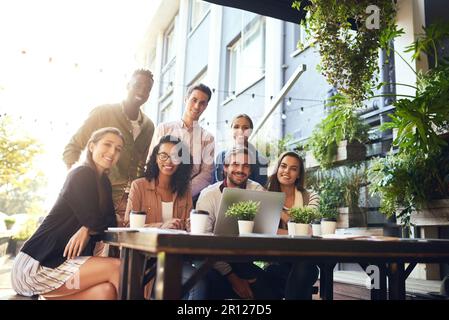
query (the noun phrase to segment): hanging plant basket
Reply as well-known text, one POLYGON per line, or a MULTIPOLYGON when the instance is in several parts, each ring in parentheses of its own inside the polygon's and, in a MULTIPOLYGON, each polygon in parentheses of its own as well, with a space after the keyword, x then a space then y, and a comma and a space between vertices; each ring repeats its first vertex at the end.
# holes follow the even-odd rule
MULTIPOLYGON (((339 142, 337 148, 337 152, 333 160, 333 165, 341 165, 349 163, 361 161, 365 160, 366 156, 366 146, 360 142, 356 141, 350 143, 346 140, 344 140, 339 142)), ((312 169, 320 166, 320 164, 315 158, 312 151, 307 151, 306 156, 305 163, 306 169, 312 169)))
POLYGON ((366 99, 377 80, 373 75, 378 74, 378 60, 380 48, 387 48, 389 43, 398 33, 395 22, 396 12, 395 2, 391 0, 347 0, 343 1, 315 0, 300 0, 293 3, 293 7, 299 10, 303 8, 308 12, 306 19, 302 21, 310 37, 316 41, 321 59, 319 69, 326 79, 332 85, 340 92, 350 97, 354 104, 359 105, 366 99))

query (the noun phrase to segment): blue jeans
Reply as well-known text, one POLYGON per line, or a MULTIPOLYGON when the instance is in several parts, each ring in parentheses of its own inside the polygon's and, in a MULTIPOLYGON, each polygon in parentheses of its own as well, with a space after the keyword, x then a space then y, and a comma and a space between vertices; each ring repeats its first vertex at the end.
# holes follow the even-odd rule
MULTIPOLYGON (((197 282, 187 294, 183 296, 183 300, 202 300, 206 299, 206 282, 204 278, 202 278, 197 282)), ((183 284, 187 281, 196 270, 195 263, 185 262, 183 266, 182 273, 182 280, 183 284)))

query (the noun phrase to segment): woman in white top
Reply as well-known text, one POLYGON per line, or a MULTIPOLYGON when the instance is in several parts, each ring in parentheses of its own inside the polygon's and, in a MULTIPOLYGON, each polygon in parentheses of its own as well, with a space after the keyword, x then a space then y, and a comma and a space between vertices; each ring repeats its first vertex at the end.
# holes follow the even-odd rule
MULTIPOLYGON (((167 135, 162 137, 152 151, 146 168, 144 177, 133 181, 130 190, 125 217, 125 225, 129 225, 129 214, 131 211, 142 211, 146 213, 146 227, 152 227, 166 229, 171 229, 186 230, 186 223, 192 209, 191 182, 192 159, 188 150, 182 141, 174 136, 167 135)), ((205 283, 200 281, 190 290, 189 295, 184 298, 190 299, 202 299, 204 296, 204 290, 205 283)), ((183 269, 183 279, 185 282, 195 270, 191 263, 185 263, 183 269)), ((152 286, 152 281, 145 287, 145 296, 149 298, 152 286)))
MULTIPOLYGON (((290 151, 280 155, 275 172, 269 177, 266 190, 271 191, 284 192, 286 195, 279 228, 278 234, 287 234, 287 224, 290 217, 289 210, 294 207, 309 207, 318 208, 319 204, 319 197, 316 193, 305 190, 305 176, 304 163, 302 159, 297 153, 290 151)), ((311 263, 302 262, 290 263, 273 263, 268 266, 266 270, 271 279, 273 288, 279 296, 279 298, 308 300, 312 298, 312 288, 318 277, 318 270, 317 266, 311 263)))

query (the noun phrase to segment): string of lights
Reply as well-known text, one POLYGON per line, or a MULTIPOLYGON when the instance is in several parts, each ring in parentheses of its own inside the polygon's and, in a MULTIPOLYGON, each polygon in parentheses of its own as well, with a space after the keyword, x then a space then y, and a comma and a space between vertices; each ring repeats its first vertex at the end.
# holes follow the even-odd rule
MULTIPOLYGON (((233 90, 228 90, 211 87, 212 93, 222 93, 226 95, 230 99, 235 99, 241 96, 246 96, 251 97, 251 100, 255 100, 257 98, 265 99, 268 96, 251 92, 245 92, 247 91, 240 92, 233 90)), ((163 87, 167 92, 176 87, 184 89, 182 90, 187 90, 188 86, 183 84, 175 83, 172 81, 162 81, 158 79, 155 79, 154 86, 156 88, 163 87)), ((284 98, 286 105, 289 106, 296 101, 323 102, 325 101, 323 100, 308 98, 301 98, 289 96, 284 98)), ((45 56, 45 54, 41 61, 48 64, 53 64, 61 61, 51 55, 45 56)), ((69 65, 73 66, 74 69, 82 69, 83 65, 77 62, 70 62, 69 65)), ((100 73, 107 73, 105 68, 99 67, 95 70, 100 73)), ((26 49, 22 49, 20 52, 21 55, 29 55, 29 53, 26 49)), ((271 101, 275 96, 271 95, 269 97, 271 101)), ((124 74, 123 77, 125 78, 129 76, 129 74, 124 74)))

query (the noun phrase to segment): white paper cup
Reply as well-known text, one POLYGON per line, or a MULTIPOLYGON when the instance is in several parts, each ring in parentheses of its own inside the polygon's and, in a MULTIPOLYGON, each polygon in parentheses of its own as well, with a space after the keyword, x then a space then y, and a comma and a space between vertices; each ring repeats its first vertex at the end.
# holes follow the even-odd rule
POLYGON ((321 236, 321 224, 312 224, 312 235, 315 236, 321 236))
POLYGON ((146 218, 146 213, 144 212, 131 212, 130 215, 130 228, 142 228, 145 226, 146 218))
POLYGON ((239 234, 243 235, 245 234, 249 234, 253 233, 254 221, 250 221, 238 220, 239 234))
POLYGON ((190 233, 195 234, 202 234, 206 232, 206 229, 208 217, 208 212, 204 211, 192 211, 190 215, 190 227, 191 229, 190 233))
POLYGON ((287 224, 288 230, 288 235, 291 236, 295 236, 295 227, 296 223, 292 222, 288 222, 287 224))

